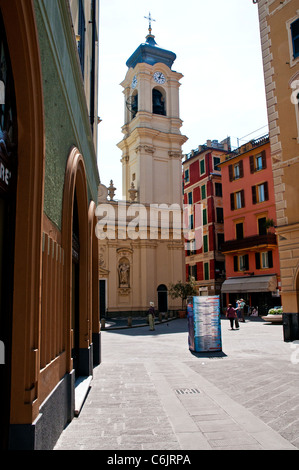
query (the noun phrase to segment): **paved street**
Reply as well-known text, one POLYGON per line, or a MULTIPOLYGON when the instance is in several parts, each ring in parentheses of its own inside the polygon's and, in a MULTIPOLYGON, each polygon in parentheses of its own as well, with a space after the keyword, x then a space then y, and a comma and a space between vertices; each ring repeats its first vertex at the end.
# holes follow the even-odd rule
POLYGON ((156 326, 154 333, 147 327, 102 331, 102 364, 95 369, 91 388, 79 417, 74 419, 60 437, 55 449, 107 450, 204 450, 240 449, 244 450, 299 449, 299 345, 283 342, 282 325, 273 325, 257 320, 248 320, 240 325, 240 330, 232 331, 227 320, 222 319, 222 353, 207 354, 191 353, 188 348, 187 319, 177 319, 156 326))

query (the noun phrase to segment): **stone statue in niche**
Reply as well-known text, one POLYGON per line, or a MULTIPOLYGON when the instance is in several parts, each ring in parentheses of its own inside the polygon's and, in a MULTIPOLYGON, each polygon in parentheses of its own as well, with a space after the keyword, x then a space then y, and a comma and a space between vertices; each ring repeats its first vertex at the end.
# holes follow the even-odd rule
POLYGON ((119 287, 129 287, 130 279, 130 266, 127 260, 121 262, 118 269, 119 273, 119 287))

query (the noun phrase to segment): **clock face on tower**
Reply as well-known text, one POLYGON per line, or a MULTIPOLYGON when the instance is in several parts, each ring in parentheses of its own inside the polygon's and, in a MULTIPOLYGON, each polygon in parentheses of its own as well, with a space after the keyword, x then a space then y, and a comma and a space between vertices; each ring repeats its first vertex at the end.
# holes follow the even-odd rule
POLYGON ((136 74, 133 78, 131 85, 131 86, 133 89, 136 88, 137 84, 137 79, 136 74))
POLYGON ((154 73, 154 77, 153 75, 155 81, 160 84, 164 84, 166 80, 164 74, 161 72, 158 71, 154 73))

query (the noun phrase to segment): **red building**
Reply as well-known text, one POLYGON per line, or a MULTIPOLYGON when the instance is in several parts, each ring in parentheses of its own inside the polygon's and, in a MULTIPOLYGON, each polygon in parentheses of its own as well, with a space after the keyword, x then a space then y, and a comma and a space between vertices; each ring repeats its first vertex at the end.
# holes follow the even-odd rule
POLYGON ((226 156, 225 161, 220 164, 222 178, 223 194, 224 224, 225 241, 222 247, 222 251, 225 255, 226 279, 222 286, 222 293, 226 295, 226 303, 234 303, 238 299, 243 298, 248 306, 257 306, 260 314, 265 314, 269 308, 280 304, 280 269, 277 242, 275 233, 276 215, 269 136, 251 141, 226 156))
POLYGON ((224 256, 221 252, 221 246, 224 240, 223 214, 221 172, 218 165, 223 162, 230 149, 230 138, 222 142, 214 141, 209 141, 204 145, 186 155, 183 165, 184 177, 183 189, 184 195, 184 204, 190 208, 189 225, 193 238, 188 244, 186 252, 186 279, 194 276, 200 295, 220 295, 222 282, 225 278, 224 256), (194 234, 200 233, 199 238, 194 234))

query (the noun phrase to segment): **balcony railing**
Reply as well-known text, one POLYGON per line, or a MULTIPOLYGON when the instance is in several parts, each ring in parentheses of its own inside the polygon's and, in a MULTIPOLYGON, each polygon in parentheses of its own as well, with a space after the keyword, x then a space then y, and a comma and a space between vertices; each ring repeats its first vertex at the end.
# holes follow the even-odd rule
POLYGON ((246 250, 256 248, 254 247, 260 248, 264 246, 273 246, 277 245, 277 241, 275 233, 269 233, 265 235, 258 235, 235 240, 230 240, 222 243, 221 249, 222 253, 227 253, 229 252, 246 250))

